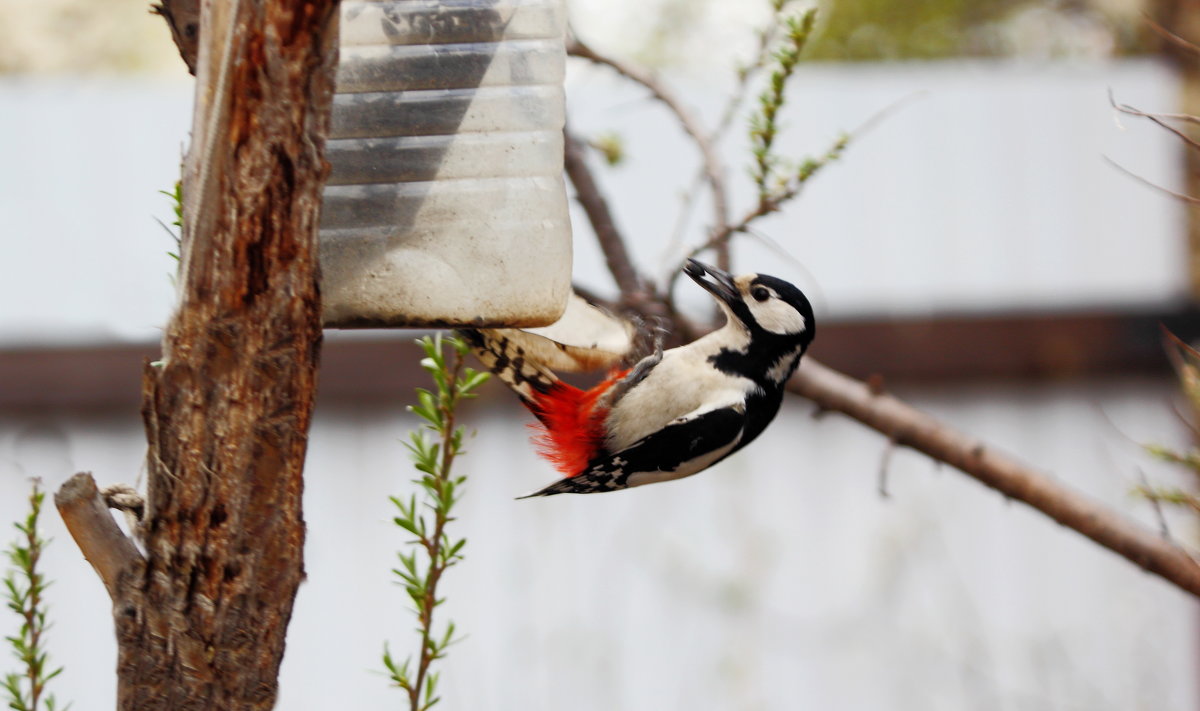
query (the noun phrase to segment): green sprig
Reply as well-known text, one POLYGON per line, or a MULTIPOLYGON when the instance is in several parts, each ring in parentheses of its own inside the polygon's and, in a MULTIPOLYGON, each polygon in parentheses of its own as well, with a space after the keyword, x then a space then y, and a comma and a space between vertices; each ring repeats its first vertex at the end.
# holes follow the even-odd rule
POLYGON ((415 663, 412 656, 398 663, 385 643, 383 663, 393 684, 407 692, 411 711, 426 711, 441 700, 437 693, 439 674, 431 670, 432 663, 446 655, 447 648, 456 640, 454 623, 449 620, 439 633, 434 627, 434 610, 445 601, 436 594, 444 571, 462 561, 466 539, 452 537, 447 530, 454 506, 460 501, 467 477, 451 472, 455 459, 463 454, 464 428, 456 424, 456 410, 462 400, 476 397, 476 391, 489 377, 489 373, 477 371, 463 365, 469 348, 463 341, 438 335, 417 340, 425 353, 420 365, 431 375, 434 389, 417 388, 417 403, 407 408, 423 420, 420 428, 412 432, 405 443, 414 467, 421 475, 412 481, 419 489, 407 497, 394 496, 390 499, 396 509, 394 524, 412 536, 406 549, 397 554, 400 566, 392 570, 411 602, 418 621, 420 647, 415 663), (449 360, 445 353, 445 344, 451 345, 449 360))
MULTIPOLYGON (((773 64, 767 87, 759 97, 757 109, 750 117, 750 129, 751 149, 754 160, 751 170, 751 175, 758 189, 761 201, 767 199, 770 194, 780 162, 773 150, 779 130, 778 115, 786 100, 786 85, 800 61, 800 56, 811 35, 816 20, 816 9, 809 9, 799 15, 784 15, 780 18, 784 25, 785 32, 780 44, 771 57, 773 64)), ((785 3, 773 3, 776 13, 782 13, 785 3)))
POLYGON ((2 684, 10 708, 16 711, 38 711, 39 707, 51 711, 58 709, 55 696, 45 694, 47 684, 62 673, 63 667, 51 668, 44 636, 50 626, 44 594, 49 585, 39 569, 42 554, 48 542, 39 536, 39 519, 45 495, 35 480, 29 499, 29 510, 23 522, 13 523, 20 534, 6 552, 10 565, 4 579, 5 596, 8 608, 20 618, 21 622, 18 634, 6 637, 14 656, 23 667, 22 671, 6 673, 2 684))
POLYGON ((175 219, 170 223, 174 230, 159 220, 159 224, 171 235, 175 242, 175 251, 167 254, 178 263, 182 249, 183 206, 182 181, 176 181, 172 191, 159 190, 160 194, 168 197, 171 201, 175 219))

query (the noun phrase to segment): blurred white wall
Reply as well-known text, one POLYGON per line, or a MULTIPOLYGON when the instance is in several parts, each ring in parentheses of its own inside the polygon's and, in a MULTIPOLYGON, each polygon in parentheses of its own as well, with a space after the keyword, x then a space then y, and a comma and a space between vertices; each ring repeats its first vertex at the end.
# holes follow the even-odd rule
MULTIPOLYGON (((1159 185, 1178 189, 1182 182, 1180 142, 1162 129, 1115 112, 1107 95, 1147 111, 1171 112, 1177 104, 1178 79, 1167 66, 1151 59, 1109 63, 1032 64, 984 62, 916 63, 889 65, 801 65, 781 118, 780 154, 799 160, 824 154, 838 136, 875 122, 851 142, 843 158, 815 177, 791 207, 756 224, 756 233, 777 244, 778 251, 749 236, 736 243, 737 264, 795 280, 817 297, 819 314, 842 316, 1015 309, 1144 306, 1185 297, 1185 209, 1179 201, 1142 184, 1105 162, 1106 157, 1159 185)), ((707 202, 698 203, 684 241, 668 249, 682 196, 698 170, 698 155, 659 104, 602 68, 576 66, 569 96, 570 119, 581 134, 615 132, 625 138, 628 162, 599 174, 639 260, 664 274, 675 267, 688 247, 701 243, 711 215, 707 202)), ((754 207, 745 118, 735 121, 722 151, 734 195, 732 213, 738 217, 754 207)), ((712 126, 723 108, 723 73, 705 83, 694 79, 681 85, 683 98, 712 126)), ((607 284, 591 235, 576 242, 585 277, 607 284)), ((579 216, 575 231, 587 234, 586 221, 579 216)))
MULTIPOLYGON (((895 67, 803 67, 784 118, 783 151, 798 158, 823 153, 840 131, 851 131, 901 99, 913 98, 852 144, 844 158, 816 177, 792 208, 757 225, 788 257, 748 237, 739 243, 739 265, 798 281, 814 296, 821 315, 1087 307, 1138 307, 1180 300, 1186 292, 1183 206, 1104 163, 1104 155, 1163 186, 1179 188, 1182 168, 1178 142, 1154 126, 1117 115, 1108 105, 1108 89, 1121 101, 1149 110, 1172 111, 1179 82, 1165 66, 1149 59, 1097 65, 914 64, 895 67)), ((157 193, 174 185, 190 121, 190 91, 186 84, 108 79, 0 79, 0 305, 0 346, 156 340, 172 304, 173 240, 160 224, 173 221, 169 199, 157 193)), ((583 134, 617 130, 627 143, 628 164, 598 172, 639 263, 660 276, 675 268, 686 248, 701 241, 709 210, 701 202, 682 242, 670 244, 680 197, 696 172, 696 152, 656 104, 599 69, 579 67, 569 82, 572 123, 583 134)), ((576 278, 602 291, 610 281, 584 218, 575 212, 576 278)), ((737 126, 724 148, 738 215, 751 205, 743 127, 737 126)), ((684 83, 682 95, 707 117, 719 110, 721 94, 710 87, 684 83)), ((684 302, 703 303, 700 290, 683 287, 684 302)))
MULTIPOLYGON (((455 529, 469 539, 466 561, 445 578, 446 605, 438 612, 455 620, 466 638, 452 649, 443 679, 445 709, 647 710, 819 708, 857 710, 1059 709, 1188 711, 1198 706, 1195 602, 1186 595, 1042 517, 910 452, 895 452, 888 470, 886 500, 877 493, 883 438, 834 415, 814 420, 807 405, 793 403, 757 443, 719 467, 689 480, 613 494, 513 501, 556 475, 530 452, 523 416, 506 404, 475 407, 465 418, 477 431, 461 464, 471 478, 455 529)), ((393 525, 387 495, 407 491, 411 474, 400 440, 415 422, 397 408, 384 410, 340 406, 319 410, 311 438, 306 493, 308 579, 300 590, 285 657, 280 710, 395 708, 401 701, 379 670, 384 640, 397 655, 415 647, 406 597, 388 572, 406 535, 393 525)), ((1121 381, 1052 386, 962 388, 916 394, 913 401, 1156 528, 1151 509, 1130 495, 1142 469, 1156 482, 1176 481, 1172 472, 1142 456, 1136 441, 1178 442, 1182 434, 1162 384, 1121 381)), ((102 484, 136 479, 145 445, 134 415, 103 413, 0 417, 0 521, 21 516, 27 476, 38 474, 53 488, 74 470, 93 470, 102 484)), ((80 709, 106 709, 114 692, 115 651, 106 594, 53 513, 46 525, 54 541, 46 560, 55 625, 50 642, 56 661, 68 667, 56 690, 80 709)), ((1177 521, 1172 534, 1191 541, 1192 527, 1177 521)))

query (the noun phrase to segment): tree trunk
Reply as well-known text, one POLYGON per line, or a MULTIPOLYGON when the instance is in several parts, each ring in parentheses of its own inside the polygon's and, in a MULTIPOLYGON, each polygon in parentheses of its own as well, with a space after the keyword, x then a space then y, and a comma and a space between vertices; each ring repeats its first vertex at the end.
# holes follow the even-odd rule
POLYGON ((184 175, 184 233, 178 309, 164 335, 163 360, 145 367, 142 411, 148 439, 148 487, 143 534, 144 554, 112 543, 112 516, 83 520, 71 507, 84 511, 97 500, 94 485, 72 480, 57 497, 65 520, 112 594, 118 645, 118 708, 127 710, 268 709, 274 706, 286 631, 303 568, 302 472, 315 389, 321 329, 316 240, 321 190, 327 170, 324 151, 337 55, 337 3, 333 0, 214 0, 203 2, 194 125, 184 175))

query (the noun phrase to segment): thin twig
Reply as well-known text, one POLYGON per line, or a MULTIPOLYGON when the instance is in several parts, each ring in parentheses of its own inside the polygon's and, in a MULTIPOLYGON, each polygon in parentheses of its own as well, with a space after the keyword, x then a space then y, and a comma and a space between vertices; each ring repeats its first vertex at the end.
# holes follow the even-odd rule
POLYGON ((1104 160, 1110 165, 1138 181, 1154 189, 1193 205, 1200 205, 1200 198, 1193 197, 1182 193, 1177 192, 1157 184, 1130 170, 1112 160, 1105 155, 1104 160))
MULTIPOLYGON (((687 258, 695 257, 708 250, 720 249, 736 234, 747 232, 752 224, 760 218, 777 211, 787 202, 796 197, 809 178, 825 165, 839 157, 849 143, 851 137, 844 135, 838 139, 820 160, 813 163, 815 167, 804 177, 793 181, 777 192, 761 196, 756 205, 735 222, 725 224, 719 229, 712 232, 706 241, 689 252, 687 258)), ((665 292, 672 293, 675 282, 682 272, 679 268, 672 271, 665 292)))
POLYGON ((1114 109, 1129 115, 1146 118, 1175 135, 1193 149, 1200 150, 1200 144, 1185 133, 1167 123, 1165 119, 1183 120, 1195 123, 1200 123, 1200 118, 1184 114, 1159 114, 1141 111, 1129 105, 1116 103, 1111 87, 1108 93, 1110 103, 1114 109))
POLYGON ((662 269, 667 269, 671 271, 663 271, 661 279, 656 280, 656 284, 670 281, 670 277, 677 268, 674 255, 680 251, 685 240, 685 236, 689 223, 692 209, 704 182, 704 173, 702 167, 693 178, 684 193, 683 198, 667 243, 662 249, 658 267, 662 269))
POLYGON ((1177 401, 1170 404, 1171 411, 1178 421, 1183 426, 1189 431, 1193 438, 1200 438, 1200 429, 1194 421, 1192 417, 1180 410, 1177 401))
POLYGON ((564 127, 564 153, 565 171, 576 191, 576 197, 592 226, 609 270, 621 293, 624 301, 633 302, 642 297, 646 291, 644 282, 634 267, 623 237, 617 226, 611 211, 587 163, 580 140, 572 134, 568 127, 564 127))
POLYGON ((1022 502, 1127 559, 1147 571, 1160 576, 1193 595, 1200 596, 1200 566, 1188 552, 1078 491, 1038 473, 1027 466, 887 394, 873 394, 867 385, 835 371, 807 357, 788 384, 788 391, 811 400, 824 409, 840 412, 934 459, 948 464, 1008 497, 1022 502))
MULTIPOLYGON (((759 32, 758 43, 753 60, 747 65, 739 69, 735 87, 727 99, 719 120, 709 136, 714 149, 720 144, 733 122, 739 109, 745 101, 753 78, 759 74, 766 66, 766 58, 778 32, 777 16, 772 14, 772 20, 759 32)), ((703 164, 695 175, 686 191, 669 241, 662 253, 668 257, 675 252, 682 243, 692 208, 699 193, 699 187, 704 182, 706 174, 703 164)), ((672 266, 672 273, 676 269, 672 266)))
POLYGON ((1128 105, 1123 104, 1118 106, 1114 105, 1121 112, 1136 116, 1152 118, 1156 118, 1164 120, 1171 120, 1200 125, 1200 118, 1194 115, 1181 113, 1157 112, 1153 113, 1140 111, 1128 105))
POLYGON ((717 229, 728 222, 728 191, 725 183, 723 166, 717 154, 710 134, 706 131, 688 108, 661 82, 648 72, 619 60, 597 52, 577 38, 572 38, 567 45, 567 54, 611 68, 622 76, 647 89, 654 98, 665 106, 677 119, 682 129, 694 142, 701 155, 703 168, 713 200, 713 225, 710 229, 717 229))
POLYGON ((739 69, 737 85, 728 99, 725 107, 712 133, 715 142, 719 140, 730 128, 739 108, 746 99, 752 79, 764 69, 772 46, 779 34, 778 14, 773 14, 770 22, 759 32, 758 43, 753 59, 750 64, 739 69))
MULTIPOLYGON (((840 157, 847 147, 878 126, 882 121, 914 101, 925 96, 927 92, 914 92, 879 110, 851 132, 838 138, 820 159, 811 162, 811 170, 794 179, 781 189, 759 200, 757 204, 741 216, 736 222, 728 224, 710 236, 706 241, 689 252, 686 257, 694 257, 727 241, 735 235, 747 232, 753 223, 759 219, 780 209, 788 202, 796 197, 811 178, 824 166, 840 157)), ((677 268, 672 272, 665 291, 670 294, 681 271, 677 268)))

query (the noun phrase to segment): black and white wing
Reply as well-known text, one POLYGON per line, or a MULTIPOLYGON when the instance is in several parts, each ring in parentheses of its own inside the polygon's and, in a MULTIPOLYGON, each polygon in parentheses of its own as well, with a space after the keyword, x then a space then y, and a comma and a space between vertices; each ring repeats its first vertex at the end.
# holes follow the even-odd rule
POLYGON ((576 475, 562 479, 540 490, 519 498, 546 496, 563 493, 599 493, 685 477, 702 471, 731 453, 737 446, 742 436, 745 420, 745 408, 737 405, 715 409, 699 410, 679 418, 660 430, 615 453, 607 454, 592 461, 586 470, 576 475))

